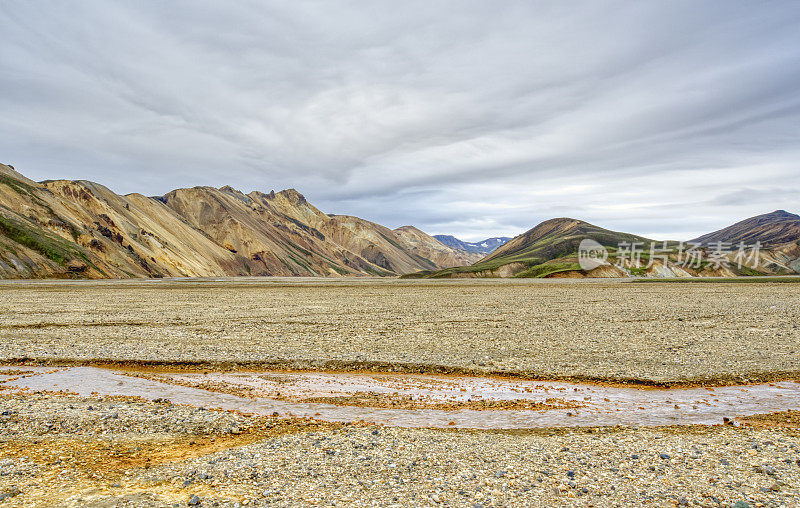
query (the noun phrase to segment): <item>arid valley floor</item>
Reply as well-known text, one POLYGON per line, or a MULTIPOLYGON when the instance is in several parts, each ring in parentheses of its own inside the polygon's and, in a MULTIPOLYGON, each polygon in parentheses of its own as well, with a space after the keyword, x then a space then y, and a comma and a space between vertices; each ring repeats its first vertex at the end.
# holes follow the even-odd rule
POLYGON ((800 501, 800 376, 800 283, 640 283, 618 280, 447 280, 242 278, 213 280, 49 281, 0 281, 0 504, 94 506, 248 505, 547 506, 797 506, 800 501))

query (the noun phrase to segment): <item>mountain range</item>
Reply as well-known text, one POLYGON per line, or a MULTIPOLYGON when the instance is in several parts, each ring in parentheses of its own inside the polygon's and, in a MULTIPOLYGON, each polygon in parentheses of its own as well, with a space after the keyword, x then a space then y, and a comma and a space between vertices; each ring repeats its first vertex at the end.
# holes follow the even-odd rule
POLYGON ((684 243, 676 241, 656 241, 636 235, 608 230, 583 221, 570 218, 558 218, 545 221, 525 233, 514 238, 478 262, 470 265, 433 271, 426 270, 404 276, 411 278, 527 277, 618 277, 641 276, 668 277, 764 275, 779 275, 800 273, 800 216, 781 210, 751 218, 684 243), (588 270, 582 269, 578 255, 579 247, 583 239, 591 239, 604 247, 608 255, 606 263, 588 270), (740 242, 745 245, 742 267, 736 256, 740 242), (634 256, 630 247, 624 252, 619 250, 620 246, 630 246, 636 243, 640 252, 634 256), (695 257, 690 258, 689 249, 695 244, 695 257), (759 249, 752 248, 757 241, 761 244, 759 249))
POLYGON ((200 187, 176 189, 162 196, 150 197, 139 194, 118 195, 102 185, 88 181, 50 180, 36 183, 16 171, 12 166, 0 164, 0 278, 32 278, 55 277, 90 278, 275 275, 280 276, 402 276, 414 278, 522 277, 721 276, 800 273, 800 216, 781 210, 751 218, 692 240, 703 244, 695 264, 685 265, 681 242, 657 242, 669 247, 657 256, 645 251, 654 241, 637 235, 611 231, 574 218, 549 219, 515 238, 497 237, 478 242, 465 242, 448 235, 431 236, 410 225, 391 229, 358 217, 322 213, 295 190, 243 193, 230 187, 200 187), (736 266, 733 252, 727 254, 723 265, 715 261, 712 246, 720 241, 730 247, 761 242, 753 265, 736 266), (606 248, 609 262, 588 270, 581 269, 577 248, 588 237, 606 248), (643 264, 629 260, 618 249, 621 243, 643 245, 643 264))
POLYGON ((297 276, 396 275, 422 270, 435 270, 477 262, 483 255, 454 249, 411 226, 391 229, 357 217, 322 213, 294 189, 268 193, 254 192, 245 194, 232 188, 199 187, 175 190, 163 196, 149 197, 139 194, 118 195, 107 188, 94 182, 59 180, 36 182, 25 177, 10 166, 0 164, 0 278, 69 277, 94 278, 186 276, 230 276, 263 275, 297 276))
POLYGON ((477 242, 467 242, 450 235, 433 235, 435 239, 448 246, 457 249, 467 252, 479 253, 484 255, 489 254, 509 241, 511 237, 496 237, 490 238, 477 242))

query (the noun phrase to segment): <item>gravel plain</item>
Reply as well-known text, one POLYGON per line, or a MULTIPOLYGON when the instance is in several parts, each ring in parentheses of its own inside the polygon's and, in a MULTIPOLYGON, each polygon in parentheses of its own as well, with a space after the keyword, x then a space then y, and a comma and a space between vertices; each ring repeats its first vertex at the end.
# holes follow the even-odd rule
POLYGON ((390 428, 360 424, 333 424, 308 420, 265 418, 126 398, 88 397, 42 393, 9 395, 0 400, 0 494, 10 506, 186 506, 196 502, 203 506, 269 505, 378 506, 733 506, 797 506, 800 500, 800 434, 798 414, 751 420, 742 426, 570 429, 529 431, 482 431, 390 428))
MULTIPOLYGON (((514 374, 540 378, 593 379, 616 383, 707 384, 800 378, 799 286, 795 284, 657 284, 478 281, 391 282, 368 280, 351 281, 173 281, 0 283, 0 353, 2 377, 21 375, 20 359, 30 363, 183 362, 202 369, 273 366, 330 369, 514 374)), ((661 427, 613 427, 518 430, 418 429, 252 415, 127 397, 81 396, 64 392, 16 392, 0 384, 0 505, 17 506, 614 506, 800 506, 800 413, 793 411, 736 419, 737 425, 661 427)))
POLYGON ((741 382, 797 377, 800 367, 800 284, 692 284, 601 282, 469 281, 325 280, 248 279, 211 281, 172 280, 0 283, 0 359, 105 360, 226 363, 341 370, 389 370, 519 374, 539 378, 587 379, 665 383, 741 382))

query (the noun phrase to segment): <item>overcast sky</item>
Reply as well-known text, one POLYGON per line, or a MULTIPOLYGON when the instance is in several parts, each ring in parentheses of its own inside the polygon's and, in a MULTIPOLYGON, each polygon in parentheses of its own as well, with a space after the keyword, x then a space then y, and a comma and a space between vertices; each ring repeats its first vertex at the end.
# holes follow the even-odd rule
POLYGON ((610 228, 658 238, 687 239, 746 217, 781 208, 800 213, 800 1, 673 1, 631 2, 555 0, 551 2, 385 1, 337 2, 65 1, 5 0, 0 5, 0 158, 35 180, 62 178, 94 180, 122 193, 161 194, 178 187, 230 185, 244 191, 296 188, 323 211, 356 215, 393 227, 411 223, 432 234, 453 234, 468 240, 521 233, 547 218, 569 216, 610 228))

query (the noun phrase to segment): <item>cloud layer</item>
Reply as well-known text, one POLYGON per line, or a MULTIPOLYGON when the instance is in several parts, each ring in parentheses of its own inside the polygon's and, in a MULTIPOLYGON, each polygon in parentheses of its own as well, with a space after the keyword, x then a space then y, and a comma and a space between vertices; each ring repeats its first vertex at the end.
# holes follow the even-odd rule
POLYGON ((230 184, 245 191, 296 187, 324 211, 357 215, 391 226, 414 224, 431 233, 455 234, 466 239, 517 234, 554 215, 582 218, 602 226, 660 238, 686 239, 748 216, 783 208, 800 213, 800 6, 795 2, 519 2, 223 2, 43 2, 27 0, 0 4, 0 157, 33 178, 82 178, 98 181, 121 193, 161 194, 176 187, 230 184))

